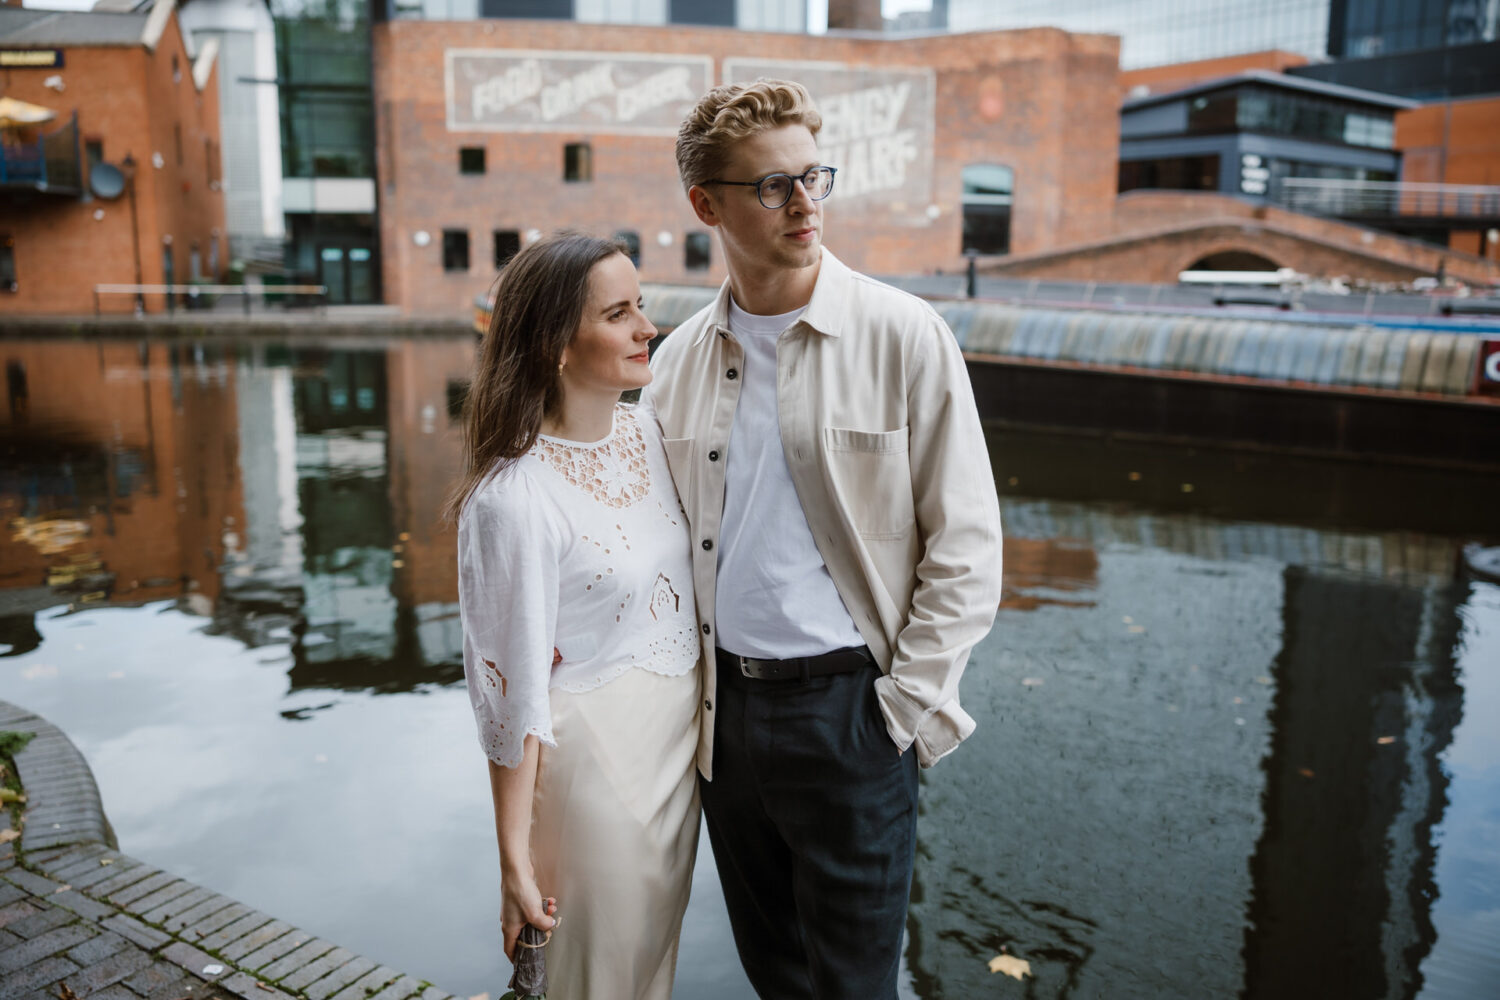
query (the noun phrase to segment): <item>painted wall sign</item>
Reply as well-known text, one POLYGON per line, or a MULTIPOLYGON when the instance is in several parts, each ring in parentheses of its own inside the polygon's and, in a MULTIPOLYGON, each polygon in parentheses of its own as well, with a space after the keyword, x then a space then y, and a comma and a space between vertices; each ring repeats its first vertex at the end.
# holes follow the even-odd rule
POLYGON ((544 132, 550 131, 675 136, 680 122, 711 84, 713 62, 709 57, 607 52, 566 52, 486 49, 450 49, 444 54, 448 130, 453 131, 544 132))
POLYGON ((832 197, 839 206, 852 203, 889 213, 892 222, 921 227, 931 222, 927 209, 932 202, 935 129, 935 73, 929 69, 890 69, 833 63, 738 59, 725 59, 723 69, 725 83, 751 82, 759 77, 792 79, 808 87, 824 120, 818 139, 823 162, 839 169, 832 197))
POLYGON ((0 49, 0 68, 60 68, 64 66, 64 54, 62 49, 0 49))

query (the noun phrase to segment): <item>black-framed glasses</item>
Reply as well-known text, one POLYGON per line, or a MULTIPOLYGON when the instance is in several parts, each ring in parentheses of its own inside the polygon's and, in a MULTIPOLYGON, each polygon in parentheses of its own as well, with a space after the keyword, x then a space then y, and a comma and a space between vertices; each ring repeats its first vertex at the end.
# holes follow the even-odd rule
POLYGON ((811 199, 815 201, 825 200, 832 191, 837 168, 826 166, 814 166, 801 175, 778 173, 770 174, 754 182, 739 182, 724 180, 710 180, 706 183, 753 187, 761 204, 768 209, 779 209, 788 203, 794 191, 796 182, 800 181, 811 199))

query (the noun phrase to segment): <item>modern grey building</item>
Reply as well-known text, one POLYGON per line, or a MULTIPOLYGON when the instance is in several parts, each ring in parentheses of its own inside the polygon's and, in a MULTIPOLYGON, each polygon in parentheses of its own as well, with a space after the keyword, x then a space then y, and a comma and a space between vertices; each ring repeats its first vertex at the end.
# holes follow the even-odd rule
POLYGON ((1262 71, 1252 71, 1170 93, 1129 101, 1122 107, 1119 191, 1150 188, 1215 191, 1239 196, 1279 199, 1281 184, 1290 177, 1367 181, 1395 181, 1400 174, 1400 154, 1393 149, 1395 111, 1416 105, 1410 100, 1262 71))

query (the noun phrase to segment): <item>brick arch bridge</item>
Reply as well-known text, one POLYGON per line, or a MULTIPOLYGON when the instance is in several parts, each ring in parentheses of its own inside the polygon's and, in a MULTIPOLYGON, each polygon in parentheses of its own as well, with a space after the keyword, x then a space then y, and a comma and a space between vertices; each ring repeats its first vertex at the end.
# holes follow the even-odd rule
POLYGON ((1215 254, 1249 254, 1314 277, 1343 277, 1373 281, 1405 281, 1437 274, 1441 267, 1449 276, 1480 285, 1500 283, 1500 265, 1475 256, 1370 229, 1217 194, 1189 192, 1134 191, 1117 198, 1113 232, 1102 239, 1039 253, 980 259, 979 270, 984 275, 1111 282, 1176 283, 1178 273, 1215 254))

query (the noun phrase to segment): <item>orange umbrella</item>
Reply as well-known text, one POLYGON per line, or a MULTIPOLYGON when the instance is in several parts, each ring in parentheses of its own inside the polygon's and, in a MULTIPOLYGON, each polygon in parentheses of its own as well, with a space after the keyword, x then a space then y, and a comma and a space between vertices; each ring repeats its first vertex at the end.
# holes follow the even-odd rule
POLYGON ((0 97, 0 127, 16 127, 41 124, 56 118, 56 111, 8 97, 0 97))

